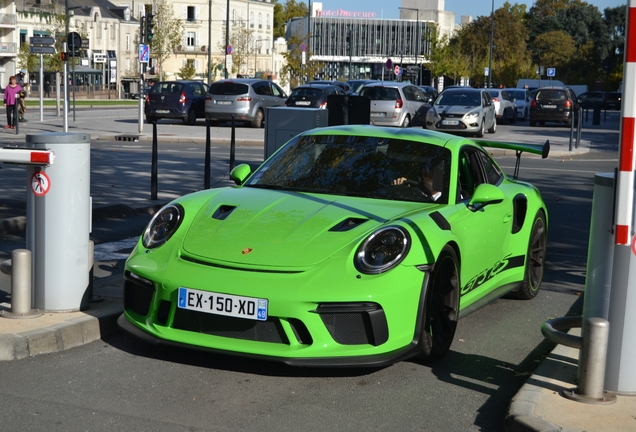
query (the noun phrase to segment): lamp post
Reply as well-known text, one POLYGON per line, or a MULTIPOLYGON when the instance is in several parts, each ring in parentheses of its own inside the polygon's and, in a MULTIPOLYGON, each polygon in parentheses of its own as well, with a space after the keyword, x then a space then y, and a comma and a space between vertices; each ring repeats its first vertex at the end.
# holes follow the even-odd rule
POLYGON ((492 0, 491 17, 491 29, 489 41, 489 70, 487 82, 488 84, 488 88, 492 88, 492 61, 493 53, 494 31, 494 0, 492 0))
POLYGON ((257 68, 257 56, 258 50, 257 43, 264 41, 266 41, 266 39, 256 39, 254 42, 254 78, 256 78, 257 68))
POLYGON ((207 59, 208 63, 207 72, 207 81, 208 85, 211 85, 211 44, 212 36, 211 38, 212 26, 212 0, 209 0, 209 12, 208 35, 208 43, 207 52, 208 50, 207 59))
MULTIPOLYGON (((416 24, 417 28, 416 31, 416 35, 417 41, 416 39, 415 54, 414 58, 416 66, 418 63, 417 59, 420 52, 420 48, 421 38, 419 22, 419 9, 403 7, 399 7, 400 10, 408 10, 416 12, 416 24)), ((418 69, 418 80, 420 86, 422 83, 422 71, 418 69)))
POLYGON ((227 0, 226 5, 226 16, 225 49, 225 60, 226 58, 224 71, 225 79, 229 78, 228 77, 227 59, 229 42, 229 32, 230 4, 230 0, 227 0))

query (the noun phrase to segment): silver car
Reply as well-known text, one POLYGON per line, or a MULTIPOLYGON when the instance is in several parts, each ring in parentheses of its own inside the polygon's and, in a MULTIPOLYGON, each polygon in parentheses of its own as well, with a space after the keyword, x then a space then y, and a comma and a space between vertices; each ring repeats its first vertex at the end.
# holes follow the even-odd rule
POLYGON ((494 105, 492 98, 486 89, 478 89, 466 87, 457 87, 444 90, 438 97, 432 107, 428 110, 426 120, 426 129, 455 133, 468 134, 473 134, 478 137, 483 137, 486 130, 490 133, 495 133, 497 126, 494 105))
POLYGON ((424 105, 426 105, 426 96, 414 85, 408 83, 390 82, 378 82, 364 85, 358 95, 369 97, 371 101, 370 114, 371 124, 381 126, 408 127, 418 111, 424 105))
POLYGON ((205 116, 215 122, 231 120, 233 115, 236 121, 250 122, 252 127, 259 128, 263 126, 267 107, 283 106, 288 97, 285 93, 277 84, 267 80, 257 79, 228 79, 214 82, 207 93, 205 103, 205 116))

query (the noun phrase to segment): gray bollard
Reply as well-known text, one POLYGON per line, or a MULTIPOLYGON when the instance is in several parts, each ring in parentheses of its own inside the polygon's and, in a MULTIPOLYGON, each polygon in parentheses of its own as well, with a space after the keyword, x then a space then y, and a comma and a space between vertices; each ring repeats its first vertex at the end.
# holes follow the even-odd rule
POLYGON ((7 318, 24 319, 36 318, 42 315, 39 311, 35 311, 31 309, 32 300, 31 296, 32 284, 32 263, 32 256, 30 251, 26 249, 17 249, 12 252, 11 267, 11 308, 10 312, 1 311, 0 315, 7 318))
POLYGON ((581 347, 581 362, 579 368, 579 372, 580 380, 578 388, 562 392, 566 398, 585 403, 594 404, 611 404, 616 402, 616 395, 604 392, 604 382, 609 334, 609 322, 601 318, 593 317, 586 320, 584 324, 583 335, 583 339, 581 347))

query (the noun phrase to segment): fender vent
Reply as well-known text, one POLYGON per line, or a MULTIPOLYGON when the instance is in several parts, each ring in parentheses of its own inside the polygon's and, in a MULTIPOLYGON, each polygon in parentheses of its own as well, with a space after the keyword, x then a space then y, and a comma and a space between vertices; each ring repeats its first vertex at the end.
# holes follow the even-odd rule
POLYGON ((329 231, 336 232, 345 232, 355 228, 360 225, 367 221, 369 219, 355 218, 348 218, 343 221, 332 227, 329 231))
POLYGON ((221 220, 225 220, 237 207, 237 206, 226 205, 222 205, 217 208, 217 209, 212 216, 213 219, 221 220))

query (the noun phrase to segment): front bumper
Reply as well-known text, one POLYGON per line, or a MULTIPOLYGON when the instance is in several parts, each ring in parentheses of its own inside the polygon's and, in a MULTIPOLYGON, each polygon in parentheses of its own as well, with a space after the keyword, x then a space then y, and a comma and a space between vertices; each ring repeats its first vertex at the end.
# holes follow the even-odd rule
POLYGON ((425 288, 429 273, 404 265, 382 275, 359 275, 354 270, 344 274, 336 260, 325 266, 296 274, 246 271, 208 266, 199 263, 178 259, 170 262, 164 274, 146 273, 148 254, 138 254, 131 257, 127 265, 124 300, 125 313, 118 320, 123 329, 151 343, 182 346, 195 349, 272 360, 299 366, 381 366, 391 364, 416 353, 425 288), (257 321, 228 317, 177 308, 177 291, 180 286, 246 296, 269 299, 268 321, 257 321), (140 277, 130 278, 130 270, 140 277), (334 278, 335 273, 343 276, 334 278))

